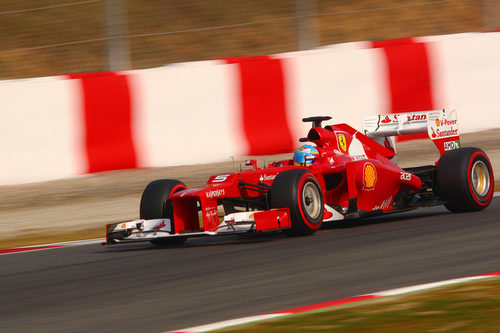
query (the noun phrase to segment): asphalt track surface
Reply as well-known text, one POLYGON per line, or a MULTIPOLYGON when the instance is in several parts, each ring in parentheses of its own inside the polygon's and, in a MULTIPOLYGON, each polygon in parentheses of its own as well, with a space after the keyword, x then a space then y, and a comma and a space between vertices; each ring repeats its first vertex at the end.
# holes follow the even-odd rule
POLYGON ((97 244, 0 256, 0 332, 161 332, 224 320, 286 309, 314 303, 412 285, 492 272, 500 271, 500 198, 495 198, 490 207, 481 213, 450 214, 442 206, 327 227, 310 237, 290 238, 280 235, 244 238, 237 237, 192 239, 182 246, 166 248, 155 248, 146 243, 108 247, 97 244))

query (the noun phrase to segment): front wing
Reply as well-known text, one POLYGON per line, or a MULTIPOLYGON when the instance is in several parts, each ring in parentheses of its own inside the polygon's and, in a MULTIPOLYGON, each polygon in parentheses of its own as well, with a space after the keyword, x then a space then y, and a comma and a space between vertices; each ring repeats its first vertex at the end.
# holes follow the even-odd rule
POLYGON ((175 233, 173 221, 167 218, 146 220, 142 219, 111 224, 106 225, 106 244, 125 243, 134 242, 151 241, 163 238, 195 237, 208 236, 216 236, 234 234, 264 232, 269 232, 290 229, 291 227, 290 213, 289 208, 281 208, 262 211, 239 212, 226 215, 221 222, 215 231, 193 230, 187 230, 180 233, 175 233))

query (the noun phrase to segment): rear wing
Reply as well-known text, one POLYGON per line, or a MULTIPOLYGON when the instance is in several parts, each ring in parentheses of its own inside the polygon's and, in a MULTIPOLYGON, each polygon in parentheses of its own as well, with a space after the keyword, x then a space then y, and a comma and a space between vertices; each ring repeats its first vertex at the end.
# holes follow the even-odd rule
POLYGON ((415 134, 422 134, 426 133, 439 150, 441 155, 447 151, 455 149, 460 147, 460 141, 458 132, 457 115, 457 110, 447 111, 443 110, 437 110, 401 113, 393 114, 369 116, 364 118, 363 125, 363 129, 365 134, 379 143, 396 152, 394 137, 415 134))

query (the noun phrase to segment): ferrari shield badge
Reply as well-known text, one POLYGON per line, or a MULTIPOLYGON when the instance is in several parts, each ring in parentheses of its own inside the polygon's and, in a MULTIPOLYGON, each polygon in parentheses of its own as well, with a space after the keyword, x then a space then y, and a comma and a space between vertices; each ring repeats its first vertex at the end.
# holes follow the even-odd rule
POLYGON ((337 139, 338 137, 338 143, 339 147, 342 151, 347 152, 347 144, 345 136, 342 134, 338 134, 337 139))

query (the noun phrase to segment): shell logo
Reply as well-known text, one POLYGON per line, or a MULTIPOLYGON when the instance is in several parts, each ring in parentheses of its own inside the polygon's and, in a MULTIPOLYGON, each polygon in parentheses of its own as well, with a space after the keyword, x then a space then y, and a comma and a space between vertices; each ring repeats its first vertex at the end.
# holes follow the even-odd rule
POLYGON ((440 125, 440 123, 439 119, 436 119, 436 124, 439 128, 440 125))
POLYGON ((377 174, 375 166, 371 163, 368 162, 364 164, 363 173, 363 190, 374 190, 377 179, 377 174))

